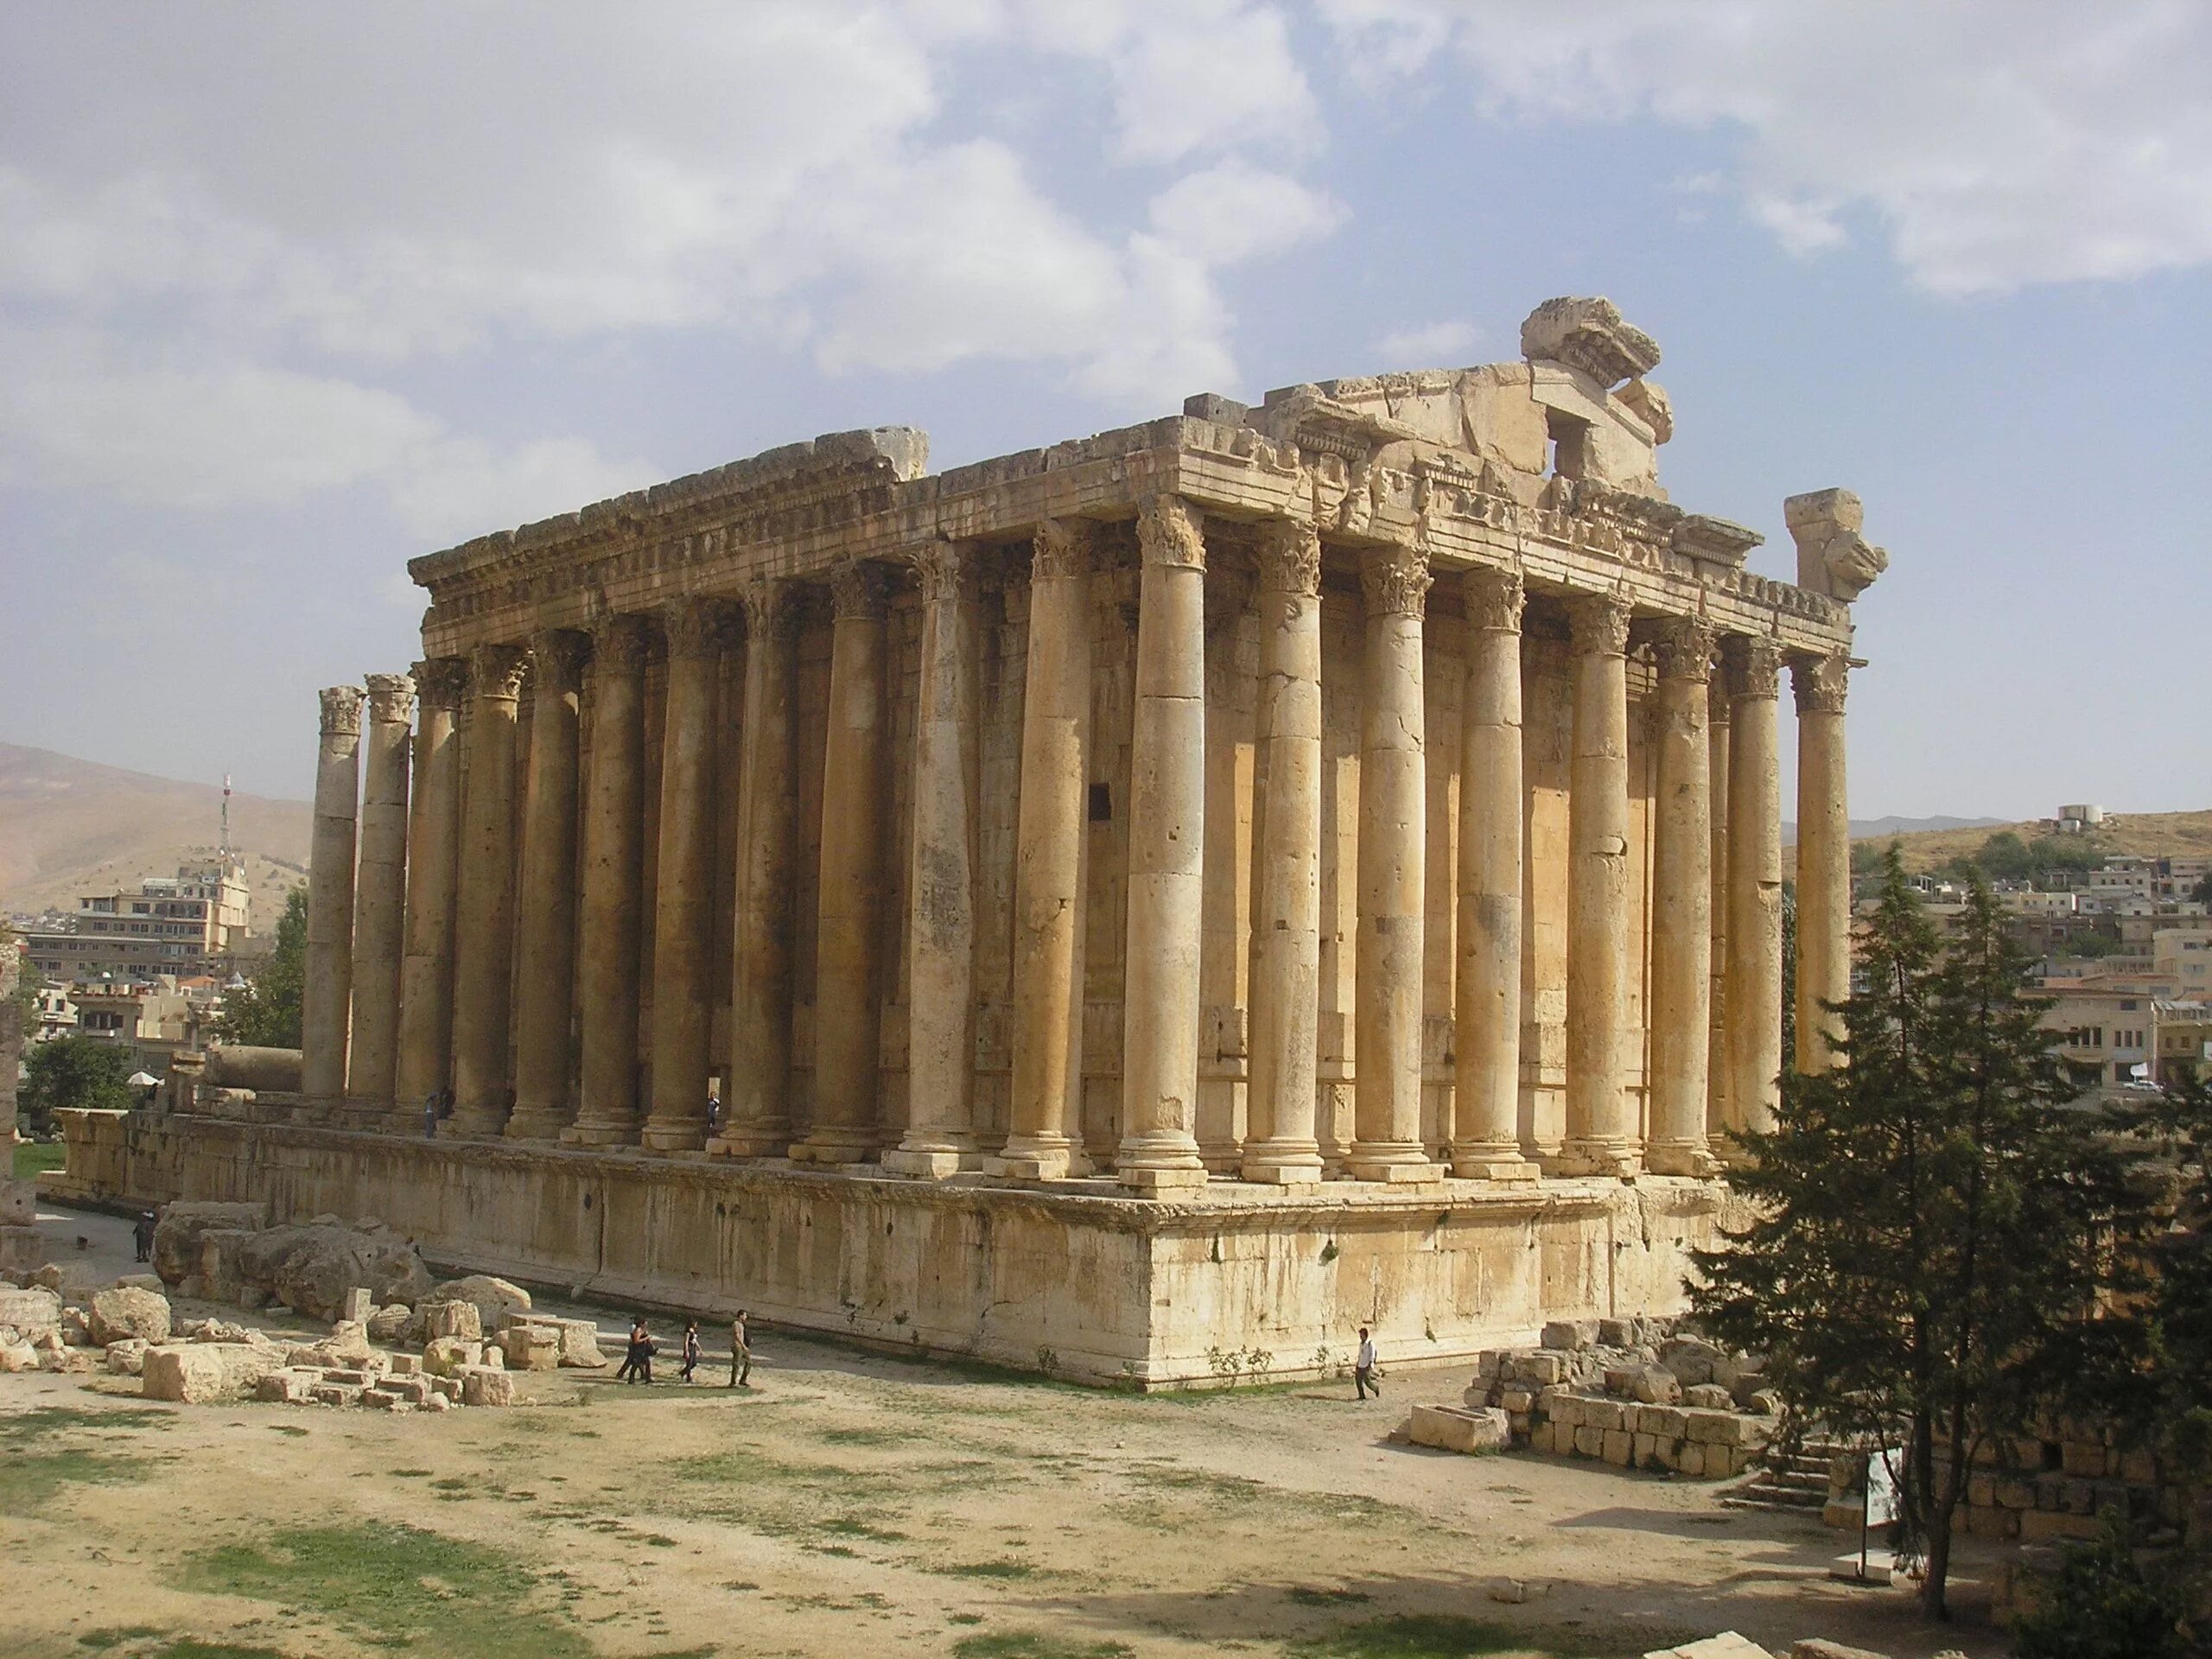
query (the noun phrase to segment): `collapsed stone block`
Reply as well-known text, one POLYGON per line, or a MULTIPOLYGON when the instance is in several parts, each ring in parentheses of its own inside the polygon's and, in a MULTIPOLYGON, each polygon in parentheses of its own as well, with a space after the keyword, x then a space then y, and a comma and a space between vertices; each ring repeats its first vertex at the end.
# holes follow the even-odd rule
MULTIPOLYGON (((1670 1405, 1682 1398, 1681 1386, 1673 1372, 1662 1366, 1650 1365, 1638 1368, 1630 1390, 1637 1401, 1648 1405, 1670 1405)), ((1724 1406, 1730 1404, 1724 1394, 1720 1403, 1724 1406)))
POLYGON ((485 1335, 480 1313, 476 1305, 466 1300, 431 1302, 422 1308, 423 1327, 427 1339, 450 1338, 480 1342, 485 1335))
POLYGON ((149 1344, 140 1338, 127 1338, 108 1344, 105 1351, 107 1370, 112 1374, 126 1376, 139 1376, 143 1375, 143 1357, 149 1344))
POLYGON ((272 1227, 251 1234, 238 1245, 238 1272, 243 1281, 265 1290, 274 1300, 309 1318, 334 1320, 341 1315, 348 1291, 365 1287, 376 1300, 414 1302, 430 1290, 432 1280, 410 1240, 378 1222, 354 1227, 332 1217, 320 1217, 304 1224, 272 1227))
POLYGON ((0 1338, 0 1375, 37 1370, 40 1362, 40 1351, 29 1344, 12 1338, 0 1338))
POLYGON ((433 1338, 426 1346, 422 1359, 424 1370, 437 1376, 451 1375, 476 1363, 478 1344, 455 1336, 433 1338))
POLYGON ((313 1390, 314 1403, 342 1408, 352 1407, 359 1402, 363 1391, 359 1387, 325 1382, 313 1390))
POLYGON ((413 1376, 423 1374, 421 1356, 396 1352, 389 1357, 390 1375, 396 1376, 413 1376))
POLYGON ((347 1290, 341 1300, 339 1320, 359 1324, 365 1327, 373 1308, 373 1303, 370 1292, 364 1287, 353 1287, 347 1290))
POLYGON ((512 1373, 480 1367, 467 1369, 461 1375, 462 1402, 470 1407, 504 1407, 512 1405, 515 1382, 512 1373))
POLYGON ((609 1363, 601 1346, 596 1321, 586 1319, 541 1319, 537 1322, 551 1325, 557 1329, 560 1338, 559 1363, 564 1368, 593 1369, 603 1367, 609 1363))
POLYGON ((1774 1659, 1768 1650, 1736 1632, 1726 1631, 1713 1637, 1667 1649, 1648 1652, 1643 1659, 1774 1659))
POLYGON ((331 1335, 322 1344, 341 1357, 356 1363, 366 1361, 375 1351, 368 1338, 365 1323, 341 1319, 334 1324, 331 1335))
POLYGON ((1541 1348, 1573 1352, 1587 1348, 1599 1339, 1599 1321, 1596 1319, 1566 1319, 1548 1322, 1543 1325, 1540 1343, 1541 1348))
POLYGON ((102 1346, 132 1338, 153 1344, 167 1341, 171 1334, 171 1309, 166 1295, 141 1288, 112 1288, 94 1293, 88 1313, 88 1325, 93 1342, 102 1346))
POLYGON ((267 1226, 267 1205, 211 1202, 175 1202, 165 1206, 156 1229, 152 1254, 153 1270, 165 1284, 174 1287, 200 1271, 202 1236, 210 1230, 253 1231, 267 1226))
POLYGON ((324 1382, 321 1373, 308 1369, 288 1368, 264 1375, 256 1387, 254 1397, 262 1402, 302 1405, 313 1402, 315 1389, 324 1382))
POLYGON ((512 1325, 500 1332, 500 1345, 508 1369, 521 1370, 554 1370, 560 1363, 561 1341, 558 1332, 537 1325, 512 1325))
POLYGON ((1505 1412, 1496 1408, 1474 1410, 1463 1408, 1416 1405, 1413 1408, 1404 1432, 1413 1444, 1471 1454, 1500 1451, 1510 1445, 1510 1433, 1505 1412))
POLYGON ((1716 1384, 1694 1384, 1681 1392, 1684 1403, 1693 1407, 1709 1409, 1732 1410, 1736 1403, 1729 1390, 1716 1384))
POLYGON ((285 1352, 272 1344, 253 1343, 200 1342, 152 1345, 144 1353, 142 1373, 142 1394, 144 1398, 188 1403, 200 1403, 237 1399, 257 1385, 262 1377, 285 1364, 285 1352))
POLYGON ((29 1342, 42 1332, 60 1330, 62 1304, 59 1293, 42 1287, 16 1289, 0 1288, 0 1332, 12 1332, 17 1340, 29 1342))
POLYGON ((1889 1656, 1876 1651, 1818 1638, 1804 1638, 1794 1643, 1788 1659, 1889 1659, 1889 1656))
POLYGON ((420 1300, 443 1302, 464 1301, 477 1308, 480 1332, 495 1332, 510 1315, 527 1313, 533 1305, 530 1293, 508 1281, 489 1274, 473 1274, 442 1283, 420 1300))

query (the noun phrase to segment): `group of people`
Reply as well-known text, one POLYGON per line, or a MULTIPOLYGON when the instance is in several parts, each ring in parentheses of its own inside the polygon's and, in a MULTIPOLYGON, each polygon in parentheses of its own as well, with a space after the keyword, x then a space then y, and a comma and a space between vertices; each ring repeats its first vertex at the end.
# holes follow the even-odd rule
MULTIPOLYGON (((617 1381, 649 1384, 652 1382, 652 1363, 658 1348, 643 1313, 635 1317, 627 1338, 625 1360, 615 1376, 617 1381)), ((732 1348, 728 1387, 750 1387, 751 1355, 747 1331, 747 1311, 739 1309, 731 1325, 732 1348)), ((680 1380, 687 1383, 696 1381, 695 1374, 702 1359, 697 1319, 687 1320, 683 1339, 680 1380)))

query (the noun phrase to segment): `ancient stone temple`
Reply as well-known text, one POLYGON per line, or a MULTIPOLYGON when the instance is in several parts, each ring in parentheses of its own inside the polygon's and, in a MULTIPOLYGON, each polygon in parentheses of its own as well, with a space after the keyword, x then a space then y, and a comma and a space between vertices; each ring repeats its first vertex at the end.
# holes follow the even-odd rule
POLYGON ((322 694, 302 1065, 297 1092, 200 1098, 147 1130, 124 1182, 140 1196, 268 1196, 281 1207, 384 1215, 449 1260, 706 1311, 743 1301, 765 1316, 1142 1384, 1205 1376, 1210 1350, 1261 1351, 1276 1375, 1328 1368, 1365 1321, 1405 1358, 1449 1357, 1560 1315, 1677 1306, 1684 1250, 1713 1236, 1736 1128, 1765 1120, 1783 1065, 1827 1064, 1824 1004, 1847 990, 1850 918, 1842 719, 1855 595, 1885 564, 1843 490, 1789 498, 1796 582, 1751 574, 1756 533, 1669 501, 1656 471, 1673 424, 1653 342, 1601 300, 1554 300, 1523 324, 1522 363, 1298 385, 1252 406, 1200 395, 1179 416, 932 475, 922 433, 899 428, 829 435, 412 561, 429 600, 421 663, 322 694), (1789 669, 1797 715, 1798 1053, 1783 1056, 1781 681, 1789 669))

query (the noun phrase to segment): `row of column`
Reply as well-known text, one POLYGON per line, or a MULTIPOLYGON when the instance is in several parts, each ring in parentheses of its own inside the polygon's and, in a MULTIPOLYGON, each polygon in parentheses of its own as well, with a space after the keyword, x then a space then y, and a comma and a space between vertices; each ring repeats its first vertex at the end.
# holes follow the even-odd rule
MULTIPOLYGON (((906 938, 912 1111, 901 1141, 880 1147, 878 931, 887 802, 886 572, 864 563, 836 570, 818 880, 814 1114, 803 1140, 788 1116, 795 842, 795 610, 789 582, 748 588, 727 1121, 708 1147, 717 659, 736 621, 725 602, 689 599, 664 612, 668 665, 655 893, 644 892, 645 619, 610 616, 587 637, 559 630, 395 677, 372 677, 366 741, 354 690, 325 692, 308 944, 305 1093, 407 1116, 448 1082, 460 1132, 845 1164, 877 1155, 899 1172, 938 1176, 977 1165, 972 1086, 978 735, 972 550, 938 542, 912 554, 923 606, 906 938), (640 945, 654 928, 650 1099, 640 1099, 640 945), (528 773, 514 809, 518 696, 525 662, 534 675, 528 773), (590 676, 590 776, 580 774, 580 694, 590 676), (454 726, 467 696, 471 760, 462 790, 454 726), (422 695, 410 808, 406 704, 422 695), (356 887, 354 798, 365 749, 356 887)), ((1649 1141, 1625 1085, 1629 953, 1628 607, 1611 594, 1572 599, 1566 1142, 1546 1165, 1558 1173, 1707 1173, 1732 1128, 1766 1122, 1782 1066, 1777 645, 1680 617, 1647 622, 1657 664, 1649 1141), (1719 644, 1726 689, 1708 690, 1719 644)), ((1166 495, 1141 511, 1119 1179, 1147 1191, 1205 1180, 1196 1139, 1205 794, 1205 539, 1198 514, 1166 495)), ((1009 1134, 992 1167, 1038 1179, 1086 1173, 1079 1122, 1090 661, 1089 582, 1096 526, 1061 520, 1039 526, 1033 543, 1015 875, 1009 1134)), ((1245 1179, 1299 1185, 1322 1177, 1316 1116, 1321 827, 1320 540, 1312 526, 1279 522, 1261 530, 1245 1179)), ((1418 549, 1364 556, 1352 1177, 1394 1183, 1440 1179, 1421 1132, 1425 845, 1423 615, 1432 574, 1418 549)), ((1451 1173, 1501 1181, 1539 1170, 1520 1108, 1522 893, 1522 580, 1510 569, 1459 575, 1465 615, 1451 1173)), ((1827 1063, 1826 1004, 1846 995, 1850 964, 1840 658, 1800 662, 1800 1066, 1827 1063)))

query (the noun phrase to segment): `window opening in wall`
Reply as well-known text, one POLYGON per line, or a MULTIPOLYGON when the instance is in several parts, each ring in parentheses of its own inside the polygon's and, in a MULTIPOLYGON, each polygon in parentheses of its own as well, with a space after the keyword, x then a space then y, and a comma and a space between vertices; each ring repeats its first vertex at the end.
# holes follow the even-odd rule
POLYGON ((1093 783, 1088 788, 1088 817, 1090 822, 1101 823, 1110 822, 1112 817, 1110 785, 1104 783, 1093 783))
POLYGON ((1547 410, 1548 471, 1560 476, 1578 480, 1586 476, 1590 430, 1589 423, 1554 410, 1547 410))

